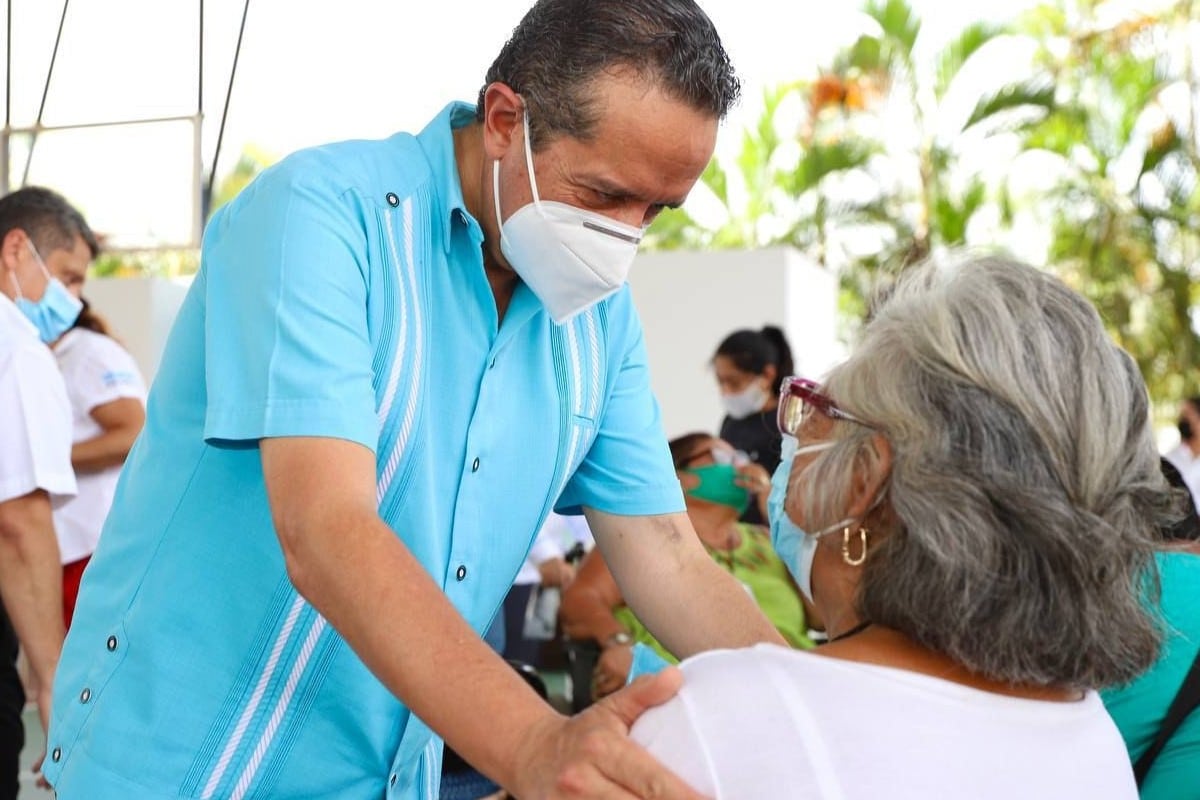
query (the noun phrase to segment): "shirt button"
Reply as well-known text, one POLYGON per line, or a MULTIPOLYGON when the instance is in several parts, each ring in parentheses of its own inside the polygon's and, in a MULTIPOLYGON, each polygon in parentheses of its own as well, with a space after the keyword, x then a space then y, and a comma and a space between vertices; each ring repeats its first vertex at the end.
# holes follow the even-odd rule
POLYGON ((109 636, 107 640, 107 649, 111 652, 116 651, 118 644, 118 640, 116 636, 109 636))
POLYGON ((495 368, 497 362, 497 358, 493 357, 490 362, 489 367, 489 369, 495 368))
POLYGON ((456 572, 456 576, 457 580, 461 582, 465 579, 467 573, 466 566, 460 565, 456 572))
POLYGON ((391 191, 386 194, 386 200, 390 206, 395 207, 399 206, 399 199, 397 195, 391 191))
POLYGON ((56 763, 60 761, 61 757, 61 748, 55 747, 51 753, 51 757, 52 761, 56 763))
POLYGON ((472 472, 477 472, 480 467, 480 460, 477 456, 472 463, 471 468, 472 472))
POLYGON ((90 688, 84 688, 80 695, 80 703, 85 704, 89 702, 91 695, 90 688))
POLYGON ((392 773, 389 779, 389 786, 395 787, 398 777, 396 773, 392 773))

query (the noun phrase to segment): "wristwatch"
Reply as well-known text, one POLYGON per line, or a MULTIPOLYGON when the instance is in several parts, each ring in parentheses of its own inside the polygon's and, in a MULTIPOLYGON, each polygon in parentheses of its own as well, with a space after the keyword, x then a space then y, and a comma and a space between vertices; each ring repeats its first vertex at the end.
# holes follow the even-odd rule
POLYGON ((620 631, 611 635, 603 642, 602 647, 604 649, 615 646, 621 646, 633 644, 632 636, 627 631, 620 631))

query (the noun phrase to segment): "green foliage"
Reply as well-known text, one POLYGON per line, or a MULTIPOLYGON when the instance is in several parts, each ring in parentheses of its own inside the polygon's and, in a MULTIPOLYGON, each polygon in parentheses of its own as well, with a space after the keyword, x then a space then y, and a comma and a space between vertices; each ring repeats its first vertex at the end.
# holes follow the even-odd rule
POLYGON ((1016 230, 1040 229, 1047 240, 1044 262, 1093 301, 1116 340, 1137 359, 1161 413, 1172 413, 1180 397, 1200 393, 1200 340, 1192 326, 1192 312, 1200 298, 1200 143, 1200 86, 1189 58, 1166 57, 1193 47, 1189 1, 1155 15, 1144 13, 1101 26, 1093 0, 1057 0, 1040 5, 1009 24, 978 23, 967 26, 933 57, 932 70, 917 70, 912 63, 923 25, 905 0, 869 0, 862 9, 878 30, 853 39, 818 76, 768 92, 762 119, 746 134, 740 154, 730 165, 714 162, 701 180, 728 212, 725 223, 703 231, 683 212, 664 216, 652 229, 663 246, 736 247, 791 244, 840 275, 840 310, 850 320, 863 319, 875 286, 930 252, 953 247, 1008 249, 1016 230), (967 64, 1004 37, 1025 38, 1038 52, 1024 74, 1008 72, 976 90, 978 101, 949 132, 942 106, 967 64), (1014 190, 1009 170, 982 171, 975 152, 994 136, 1017 144, 1013 164, 1035 151, 1059 166, 1042 167, 1036 190, 1014 190), (797 132, 781 131, 779 110, 786 99, 799 100, 810 112, 797 132), (1172 112, 1163 103, 1168 93, 1185 106, 1172 112), (988 224, 972 225, 983 214, 988 224))

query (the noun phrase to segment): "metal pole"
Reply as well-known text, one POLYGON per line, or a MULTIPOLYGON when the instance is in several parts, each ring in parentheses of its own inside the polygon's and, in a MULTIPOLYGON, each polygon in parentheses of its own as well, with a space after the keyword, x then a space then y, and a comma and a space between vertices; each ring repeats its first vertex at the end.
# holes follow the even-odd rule
POLYGON ((64 0, 51 60, 48 69, 42 97, 30 142, 21 184, 23 186, 27 183, 33 154, 41 124, 59 48, 70 0, 64 0))
POLYGON ((193 208, 192 243, 193 247, 199 247, 203 236, 203 228, 208 210, 208 194, 204 188, 203 167, 203 148, 204 60, 204 0, 198 0, 198 48, 197 109, 193 124, 193 170, 192 203, 193 208))
POLYGON ((250 0, 245 0, 243 12, 225 99, 212 166, 205 191, 205 214, 211 202, 212 193, 231 99, 233 85, 243 40, 249 4, 250 0))
POLYGON ((12 47, 12 0, 7 0, 6 30, 5 105, 5 117, 3 130, 0 134, 0 197, 8 194, 10 189, 11 125, 12 47))

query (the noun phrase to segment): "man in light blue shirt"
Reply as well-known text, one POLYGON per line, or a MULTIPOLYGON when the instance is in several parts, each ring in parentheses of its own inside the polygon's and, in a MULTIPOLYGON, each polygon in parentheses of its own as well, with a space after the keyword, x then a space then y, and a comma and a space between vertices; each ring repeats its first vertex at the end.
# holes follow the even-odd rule
POLYGON ((146 428, 128 463, 98 551, 89 567, 57 677, 46 774, 62 799, 435 797, 442 736, 478 768, 521 797, 608 796, 618 786, 635 795, 695 796, 625 738, 631 719, 675 692, 678 674, 647 680, 575 719, 556 715, 480 640, 549 511, 582 512, 638 615, 678 654, 780 639, 738 586, 713 565, 690 532, 649 384, 641 328, 624 279, 644 226, 664 207, 681 203, 711 156, 717 125, 738 91, 712 24, 690 0, 542 1, 524 18, 488 74, 477 108, 452 103, 418 135, 333 145, 298 153, 264 174, 213 219, 205 235, 200 272, 180 313, 148 403, 146 428))

